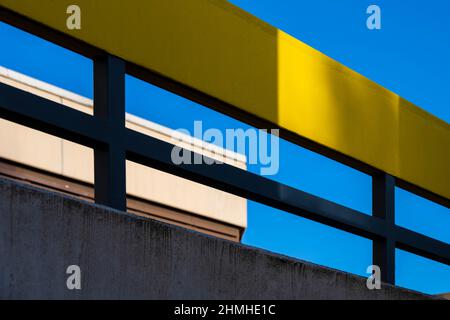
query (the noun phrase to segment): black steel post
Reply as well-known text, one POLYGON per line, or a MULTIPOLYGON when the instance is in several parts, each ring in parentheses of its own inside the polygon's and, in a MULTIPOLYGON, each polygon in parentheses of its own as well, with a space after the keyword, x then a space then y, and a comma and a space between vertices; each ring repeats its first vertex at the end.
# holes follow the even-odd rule
POLYGON ((395 235, 390 233, 393 233, 395 222, 395 178, 385 173, 381 173, 373 176, 372 189, 372 212, 373 216, 384 220, 387 227, 386 237, 382 238, 377 238, 373 240, 373 264, 380 267, 381 275, 381 280, 386 283, 395 284, 395 250, 396 246, 395 241, 395 235))
POLYGON ((109 135, 109 143, 103 146, 96 148, 94 152, 95 164, 95 199, 96 203, 106 205, 122 211, 126 211, 126 174, 125 167, 126 155, 121 135, 125 126, 125 65, 124 61, 110 55, 105 55, 94 59, 94 117, 106 123, 109 135))

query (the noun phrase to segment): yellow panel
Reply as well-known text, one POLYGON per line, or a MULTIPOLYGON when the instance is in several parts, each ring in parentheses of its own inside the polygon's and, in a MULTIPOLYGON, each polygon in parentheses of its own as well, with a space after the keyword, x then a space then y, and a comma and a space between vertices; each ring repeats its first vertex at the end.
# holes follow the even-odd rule
POLYGON ((1 5, 107 51, 122 58, 192 87, 267 120, 279 126, 364 162, 404 180, 450 199, 450 129, 448 124, 430 115, 396 95, 281 31, 270 26, 224 0, 169 0, 96 0, 0 0, 1 5), (80 6, 82 14, 82 29, 70 31, 66 27, 66 7, 75 3, 80 6))
POLYGON ((425 186, 429 191, 449 197, 450 173, 450 127, 448 123, 436 118, 423 110, 400 98, 399 109, 399 147, 397 151, 401 160, 398 173, 405 181, 414 181, 415 185, 425 186))
POLYGON ((375 167, 381 168, 390 173, 395 174, 398 168, 398 155, 397 151, 398 131, 398 96, 384 89, 358 74, 290 36, 280 31, 278 44, 279 58, 279 88, 278 121, 279 125, 322 144, 356 158, 375 167))

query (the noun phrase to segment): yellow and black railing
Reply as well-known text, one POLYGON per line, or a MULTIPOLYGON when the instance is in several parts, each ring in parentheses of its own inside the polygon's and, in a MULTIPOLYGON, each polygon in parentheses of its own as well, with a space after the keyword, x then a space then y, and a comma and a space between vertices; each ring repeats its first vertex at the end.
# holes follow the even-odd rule
POLYGON ((380 267, 383 281, 395 284, 395 248, 402 249, 450 265, 450 245, 396 225, 395 220, 395 187, 399 186, 449 208, 450 154, 450 130, 448 125, 350 70, 238 9, 225 1, 180 1, 180 6, 193 6, 192 12, 197 12, 196 19, 181 16, 171 17, 168 2, 136 0, 124 7, 116 1, 105 2, 105 13, 88 1, 78 1, 85 10, 91 10, 85 23, 87 30, 76 34, 65 30, 61 19, 54 12, 64 7, 66 1, 18 1, 0 0, 0 17, 3 21, 88 57, 94 61, 94 117, 0 83, 0 117, 95 149, 95 202, 120 210, 126 210, 126 186, 125 161, 129 160, 188 179, 373 240, 373 264, 380 267), (372 216, 354 210, 249 172, 224 164, 174 165, 170 157, 173 145, 125 128, 125 77, 127 73, 258 127, 276 126, 280 128, 281 137, 371 175, 373 183, 372 216), (160 10, 158 14, 149 11, 150 17, 141 23, 130 24, 131 30, 121 31, 115 24, 121 16, 129 17, 145 9, 160 10), (186 32, 204 31, 208 24, 229 24, 229 29, 212 26, 202 43, 195 36, 190 44, 185 41, 186 32), (168 31, 175 38, 162 44, 155 42, 159 22, 163 38, 168 31), (233 41, 219 33, 236 34, 235 50, 226 46, 233 41), (182 19, 191 19, 188 30, 181 29, 182 19), (180 59, 165 60, 172 54, 180 55, 180 59), (422 152, 421 156, 413 160, 414 152, 422 152), (116 38, 104 32, 117 32, 116 38), (214 52, 219 47, 227 52, 214 52), (170 54, 168 49, 179 50, 170 54))

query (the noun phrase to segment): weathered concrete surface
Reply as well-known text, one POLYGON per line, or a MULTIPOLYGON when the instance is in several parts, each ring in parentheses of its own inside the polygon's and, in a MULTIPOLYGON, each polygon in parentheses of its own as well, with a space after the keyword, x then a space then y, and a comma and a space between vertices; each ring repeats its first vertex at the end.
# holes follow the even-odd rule
POLYGON ((421 299, 430 297, 388 285, 379 290, 369 291, 365 285, 365 279, 341 272, 210 237, 176 227, 115 211, 6 180, 0 179, 0 298, 5 299, 162 299, 421 299), (68 290, 66 286, 66 267, 74 264, 80 266, 82 274, 82 290, 68 290))

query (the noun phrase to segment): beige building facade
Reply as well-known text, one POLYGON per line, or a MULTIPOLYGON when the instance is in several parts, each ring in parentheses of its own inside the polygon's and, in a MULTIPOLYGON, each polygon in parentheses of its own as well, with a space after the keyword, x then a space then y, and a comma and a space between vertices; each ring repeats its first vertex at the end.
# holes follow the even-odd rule
MULTIPOLYGON (((160 171, 127 161, 126 167, 127 175, 127 207, 130 212, 181 226, 233 241, 240 241, 247 224, 247 204, 245 199, 160 171)), ((0 118, 0 175, 81 198, 91 202, 94 198, 94 169, 93 150, 89 148, 4 120, 0 118)), ((244 155, 234 153, 185 135, 177 134, 177 140, 173 139, 174 131, 170 129, 130 114, 126 114, 126 126, 131 129, 164 141, 172 143, 240 168, 246 171, 246 159, 244 155)), ((93 115, 93 104, 92 100, 0 66, 0 82, 34 94, 89 114, 93 115)))

